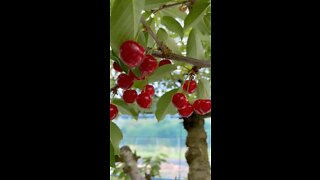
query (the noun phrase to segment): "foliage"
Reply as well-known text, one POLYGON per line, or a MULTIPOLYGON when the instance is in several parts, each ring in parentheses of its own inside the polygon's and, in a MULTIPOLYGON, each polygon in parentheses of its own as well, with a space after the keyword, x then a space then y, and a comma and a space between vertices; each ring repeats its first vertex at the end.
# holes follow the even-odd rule
POLYGON ((145 174, 150 175, 150 177, 157 177, 155 176, 161 177, 160 175, 161 163, 166 162, 165 158, 169 157, 168 156, 164 154, 160 154, 159 156, 153 157, 147 157, 143 158, 143 168, 139 169, 145 174))
MULTIPOLYGON (((139 169, 142 174, 147 175, 151 177, 161 177, 160 172, 161 168, 161 164, 164 162, 166 162, 167 155, 163 154, 160 154, 160 155, 153 157, 154 156, 144 157, 142 159, 142 163, 140 168, 139 169)), ((123 169, 125 165, 124 163, 117 163, 117 166, 111 168, 112 174, 113 176, 117 176, 119 180, 121 179, 125 180, 129 180, 130 179, 128 175, 123 170, 123 169)), ((137 156, 136 152, 134 152, 134 156, 137 156)))
MULTIPOLYGON (((121 44, 125 41, 130 39, 138 42, 146 48, 153 50, 157 50, 157 46, 154 40, 148 32, 145 32, 144 28, 140 22, 141 17, 145 19, 153 32, 156 34, 158 39, 163 41, 174 53, 189 57, 196 58, 203 61, 210 61, 211 57, 211 2, 208 0, 196 0, 195 3, 186 5, 183 0, 110 0, 110 73, 110 87, 115 86, 116 77, 120 74, 112 69, 112 63, 117 62, 126 73, 130 69, 123 63, 119 57, 119 49, 121 44), (178 5, 166 8, 158 9, 164 5, 172 4, 178 2, 182 2, 178 5)), ((139 114, 144 113, 151 113, 156 115, 158 121, 164 120, 166 115, 177 113, 176 109, 172 107, 171 99, 173 92, 179 91, 183 81, 188 78, 187 73, 192 69, 193 65, 188 63, 172 60, 173 65, 164 65, 151 74, 147 81, 135 81, 134 86, 139 94, 146 83, 152 84, 156 91, 151 108, 147 110, 139 108, 136 103, 128 105, 121 100, 122 90, 118 90, 118 95, 109 94, 112 101, 119 109, 120 114, 133 116, 132 118, 138 120, 139 114)), ((210 80, 211 72, 208 68, 201 68, 196 77, 199 86, 196 93, 189 95, 189 99, 202 98, 211 98, 211 78, 210 80)), ((110 150, 116 155, 118 155, 119 149, 118 145, 122 138, 122 134, 118 127, 114 123, 110 122, 110 137, 110 150)), ((110 155, 110 165, 114 167, 114 156, 110 155)), ((134 73, 139 73, 139 70, 135 70, 134 73)), ((158 62, 162 58, 157 58, 158 62)))

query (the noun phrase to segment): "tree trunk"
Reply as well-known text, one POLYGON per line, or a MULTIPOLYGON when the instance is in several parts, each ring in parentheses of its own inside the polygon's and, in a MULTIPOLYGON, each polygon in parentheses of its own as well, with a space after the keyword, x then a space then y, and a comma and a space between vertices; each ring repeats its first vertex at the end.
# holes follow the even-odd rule
POLYGON ((207 135, 204 128, 204 117, 199 116, 195 114, 194 114, 188 118, 184 118, 184 123, 183 121, 184 127, 187 132, 186 147, 187 145, 188 149, 185 155, 186 157, 187 162, 189 166, 188 180, 210 180, 211 178, 211 168, 209 163, 208 152, 208 145, 206 141, 207 137, 207 135))
POLYGON ((131 180, 145 180, 145 179, 140 173, 137 164, 137 159, 134 155, 131 150, 128 146, 122 146, 120 150, 120 156, 122 160, 125 164, 125 166, 123 169, 125 173, 129 175, 131 180))

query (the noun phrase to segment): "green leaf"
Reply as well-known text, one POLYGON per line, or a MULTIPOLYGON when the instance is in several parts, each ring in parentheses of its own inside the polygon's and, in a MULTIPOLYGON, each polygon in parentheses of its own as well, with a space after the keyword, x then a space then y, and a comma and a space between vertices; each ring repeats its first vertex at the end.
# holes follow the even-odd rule
POLYGON ((209 13, 205 15, 203 21, 204 19, 204 22, 211 33, 211 13, 209 13))
POLYGON ((177 33, 182 39, 184 35, 183 29, 181 25, 177 20, 172 17, 168 16, 164 16, 163 18, 162 16, 161 22, 165 27, 171 31, 177 33))
MULTIPOLYGON (((147 38, 147 47, 153 47, 155 44, 155 42, 151 35, 149 33, 145 32, 145 34, 147 38)), ((154 18, 150 18, 147 22, 147 23, 150 27, 153 32, 156 32, 155 27, 155 22, 154 18)))
POLYGON ((160 121, 164 119, 167 114, 176 114, 177 112, 176 108, 173 105, 171 101, 172 100, 172 96, 178 91, 178 89, 174 89, 164 94, 159 100, 157 104, 157 108, 155 114, 155 115, 158 121, 160 121))
POLYGON ((169 2, 173 0, 146 0, 145 5, 145 10, 157 9, 158 8, 162 5, 167 4, 165 3, 169 2))
POLYGON ((187 43, 187 49, 186 47, 187 52, 187 56, 190 57, 199 59, 203 59, 204 57, 204 50, 202 45, 200 36, 201 36, 198 30, 194 29, 193 28, 189 35, 187 43))
POLYGON ((119 49, 122 43, 127 40, 134 40, 138 31, 138 28, 140 24, 140 21, 141 13, 144 8, 144 4, 145 0, 118 0, 114 2, 112 9, 112 13, 110 19, 110 41, 112 49, 116 54, 119 54, 119 49))
POLYGON ((111 59, 118 63, 123 71, 127 73, 128 73, 128 68, 116 54, 112 51, 110 51, 110 59, 111 59))
POLYGON ((134 119, 138 120, 138 112, 133 108, 131 104, 130 105, 125 102, 121 99, 118 99, 116 98, 112 100, 112 103, 116 105, 119 111, 123 114, 131 115, 134 119))
POLYGON ((204 20, 204 18, 200 20, 196 27, 193 27, 199 30, 203 35, 210 35, 211 33, 211 31, 208 27, 204 20))
POLYGON ((121 179, 125 176, 125 173, 123 172, 121 172, 118 178, 121 179))
POLYGON ((130 70, 134 73, 136 77, 140 77, 141 76, 141 72, 139 68, 137 67, 138 68, 134 68, 130 70))
POLYGON ((121 140, 122 140, 123 136, 121 131, 117 125, 115 123, 111 122, 110 122, 110 141, 113 147, 114 155, 119 155, 120 153, 119 145, 121 140))
POLYGON ((146 11, 142 14, 142 18, 146 19, 150 17, 152 13, 151 11, 146 11))
POLYGON ((147 84, 147 80, 135 80, 133 86, 134 88, 143 89, 147 84))
POLYGON ((187 16, 186 12, 183 12, 179 10, 179 6, 174 6, 169 8, 163 9, 157 13, 161 13, 159 14, 163 16, 168 16, 181 19, 182 20, 184 20, 186 17, 187 16))
POLYGON ((147 45, 147 40, 145 35, 143 31, 139 31, 137 39, 137 42, 143 46, 144 47, 148 46, 147 45))
POLYGON ((196 92, 198 100, 199 99, 210 99, 211 97, 211 91, 210 82, 207 80, 203 78, 201 78, 200 80, 199 78, 198 86, 196 92))
POLYGON ((150 83, 163 79, 165 77, 170 75, 171 73, 172 72, 177 69, 175 65, 170 64, 166 64, 166 65, 161 66, 156 69, 148 78, 148 82, 150 83))
POLYGON ((174 52, 178 54, 182 54, 181 53, 177 44, 172 38, 170 38, 166 31, 162 28, 160 28, 157 33, 157 36, 159 40, 163 42, 174 52))
POLYGON ((205 13, 207 8, 209 7, 210 3, 208 0, 197 0, 195 4, 192 7, 192 8, 187 16, 184 21, 184 30, 186 31, 188 28, 196 26, 203 17, 204 13, 205 13))
POLYGON ((114 149, 112 144, 110 140, 110 166, 114 168, 116 167, 115 164, 115 160, 114 149))

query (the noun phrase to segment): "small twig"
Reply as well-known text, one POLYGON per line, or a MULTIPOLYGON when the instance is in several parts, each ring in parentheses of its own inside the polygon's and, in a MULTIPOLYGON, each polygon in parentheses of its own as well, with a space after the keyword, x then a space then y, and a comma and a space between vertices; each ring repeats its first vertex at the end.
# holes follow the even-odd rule
POLYGON ((145 20, 146 19, 141 18, 141 22, 143 25, 145 29, 151 36, 155 41, 157 45, 161 52, 157 51, 153 51, 152 54, 154 56, 162 58, 166 58, 183 62, 186 62, 194 65, 200 67, 211 67, 211 62, 209 61, 205 61, 189 57, 188 57, 173 53, 172 52, 164 43, 157 38, 156 34, 152 31, 150 27, 145 20))
POLYGON ((160 7, 160 8, 153 10, 150 11, 154 14, 159 11, 166 8, 172 7, 178 5, 187 3, 189 1, 181 1, 183 2, 179 2, 170 4, 165 4, 160 7))
POLYGON ((141 22, 143 25, 145 29, 152 37, 155 41, 158 47, 163 53, 167 54, 171 52, 171 50, 161 41, 157 38, 156 34, 152 31, 150 27, 145 20, 146 19, 141 18, 141 22))
POLYGON ((115 86, 110 89, 110 93, 114 93, 112 94, 115 95, 117 94, 118 86, 117 85, 115 86))

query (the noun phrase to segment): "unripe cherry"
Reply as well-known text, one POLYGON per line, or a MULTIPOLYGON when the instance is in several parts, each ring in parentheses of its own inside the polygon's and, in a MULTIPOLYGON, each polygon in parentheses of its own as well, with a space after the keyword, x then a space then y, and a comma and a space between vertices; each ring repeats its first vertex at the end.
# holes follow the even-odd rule
POLYGON ((122 97, 125 102, 128 103, 132 103, 136 100, 137 96, 137 92, 135 90, 129 89, 127 90, 125 90, 123 94, 123 97, 122 97))
POLYGON ((116 117, 118 113, 118 109, 114 104, 110 104, 110 121, 111 121, 116 117))
POLYGON ((136 67, 140 65, 143 61, 144 55, 144 49, 141 45, 134 41, 130 40, 126 41, 120 46, 120 57, 125 64, 130 67, 136 67))
POLYGON ((186 96, 182 93, 177 93, 173 95, 172 100, 173 105, 179 110, 179 109, 183 109, 184 108, 188 105, 188 101, 186 96))
POLYGON ((143 108, 147 109, 151 107, 152 101, 152 100, 151 96, 147 93, 142 93, 138 95, 136 99, 137 104, 142 108, 143 108))
POLYGON ((117 79, 117 83, 118 87, 119 87, 126 90, 127 89, 131 88, 133 84, 133 80, 134 80, 133 78, 125 74, 120 74, 117 79))

